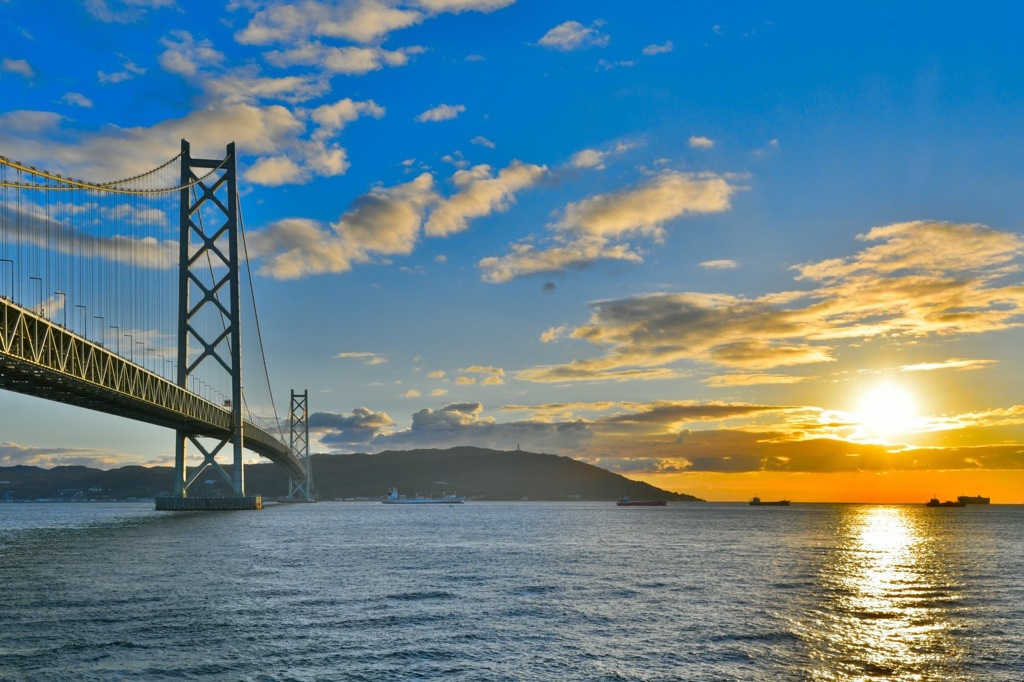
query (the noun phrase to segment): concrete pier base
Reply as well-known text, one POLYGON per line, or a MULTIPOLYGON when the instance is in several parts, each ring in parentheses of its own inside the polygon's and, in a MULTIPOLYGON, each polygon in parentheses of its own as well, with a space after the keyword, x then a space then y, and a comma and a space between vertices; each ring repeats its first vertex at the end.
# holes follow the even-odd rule
POLYGON ((180 511, 233 510, 258 510, 263 508, 262 496, 246 496, 244 497, 158 497, 155 501, 155 510, 180 511))

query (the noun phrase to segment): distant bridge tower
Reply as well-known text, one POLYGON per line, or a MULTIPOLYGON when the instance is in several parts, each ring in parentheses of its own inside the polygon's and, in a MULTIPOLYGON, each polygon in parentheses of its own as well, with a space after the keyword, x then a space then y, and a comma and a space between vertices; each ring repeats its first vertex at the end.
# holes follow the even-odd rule
POLYGON ((315 502, 315 492, 313 487, 309 446, 308 423, 308 390, 300 394, 293 390, 291 394, 290 420, 290 446, 293 453, 304 462, 306 477, 304 481, 299 481, 292 475, 289 479, 289 499, 303 499, 307 502, 315 502))
POLYGON ((224 159, 199 159, 191 157, 189 142, 181 140, 180 232, 177 361, 177 385, 187 389, 189 377, 201 364, 212 363, 219 365, 229 375, 231 398, 221 406, 231 412, 231 433, 209 449, 185 428, 176 430, 174 497, 157 499, 157 509, 260 508, 263 500, 245 495, 243 460, 244 431, 242 385, 238 218, 235 144, 228 144, 224 159), (188 499, 188 489, 207 468, 214 468, 231 487, 233 498, 218 498, 216 503, 188 499), (189 478, 185 460, 188 441, 203 454, 204 460, 189 478), (231 447, 232 459, 229 474, 216 458, 229 443, 231 447), (193 358, 190 348, 198 351, 193 358))

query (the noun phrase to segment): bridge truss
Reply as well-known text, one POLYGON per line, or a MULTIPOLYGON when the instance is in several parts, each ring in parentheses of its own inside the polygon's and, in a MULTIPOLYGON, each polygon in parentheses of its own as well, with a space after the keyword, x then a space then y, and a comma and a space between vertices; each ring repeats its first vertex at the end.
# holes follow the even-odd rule
MULTIPOLYGON (((90 183, 43 171, 0 157, 0 340, 0 388, 101 411, 173 429, 176 435, 173 494, 157 500, 158 509, 259 508, 261 501, 245 493, 243 454, 245 447, 285 467, 291 487, 310 497, 312 485, 308 464, 308 430, 302 442, 296 441, 296 416, 291 414, 292 440, 286 444, 271 399, 269 412, 252 409, 251 396, 242 391, 242 317, 240 272, 245 258, 239 248, 240 229, 234 144, 228 145, 224 159, 192 159, 188 142, 182 140, 181 155, 152 171, 117 182, 90 183), (214 500, 189 496, 190 487, 212 468, 231 487, 231 497, 214 500), (178 237, 171 241, 166 234, 169 197, 177 197, 178 237), (153 179, 162 170, 171 168, 179 160, 179 183, 153 179), (188 443, 202 454, 202 462, 190 468, 186 462, 188 443), (169 284, 170 273, 176 273, 176 284, 169 284), (220 460, 229 451, 229 465, 220 460)), ((307 402, 297 403, 293 392, 292 410, 301 409, 300 423, 306 423, 307 402)), ((260 361, 265 364, 254 306, 260 361)))

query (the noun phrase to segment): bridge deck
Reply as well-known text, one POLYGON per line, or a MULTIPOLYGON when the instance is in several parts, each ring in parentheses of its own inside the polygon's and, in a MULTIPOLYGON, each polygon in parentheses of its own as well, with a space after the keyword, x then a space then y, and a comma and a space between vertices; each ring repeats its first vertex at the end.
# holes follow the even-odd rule
MULTIPOLYGON (((180 429, 198 436, 226 438, 233 434, 231 412, 116 354, 5 299, 0 299, 0 388, 87 408, 173 429, 180 429)), ((243 425, 245 447, 288 468, 296 476, 305 477, 304 465, 282 442, 260 427, 247 421, 243 425)))

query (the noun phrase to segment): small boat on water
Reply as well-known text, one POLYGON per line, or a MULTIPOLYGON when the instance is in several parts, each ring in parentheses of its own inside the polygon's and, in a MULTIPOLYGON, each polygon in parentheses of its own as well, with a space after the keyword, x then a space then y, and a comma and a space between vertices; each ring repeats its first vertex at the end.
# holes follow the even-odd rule
POLYGON ((392 487, 382 501, 385 504, 462 504, 465 499, 454 495, 445 495, 443 493, 441 498, 427 497, 406 498, 399 495, 397 487, 392 487))
POLYGON ((632 500, 625 494, 621 499, 616 502, 617 506, 666 506, 666 500, 648 500, 644 501, 638 500, 632 500))
POLYGON ((759 498, 759 497, 755 496, 749 502, 749 506, 790 506, 790 500, 764 501, 759 498))
POLYGON ((957 498, 959 502, 962 502, 967 505, 986 505, 990 504, 990 498, 981 496, 966 496, 962 495, 957 498))
POLYGON ((925 506, 930 507, 962 507, 966 506, 966 502, 958 499, 957 501, 940 501, 937 497, 933 497, 927 502, 925 506))

